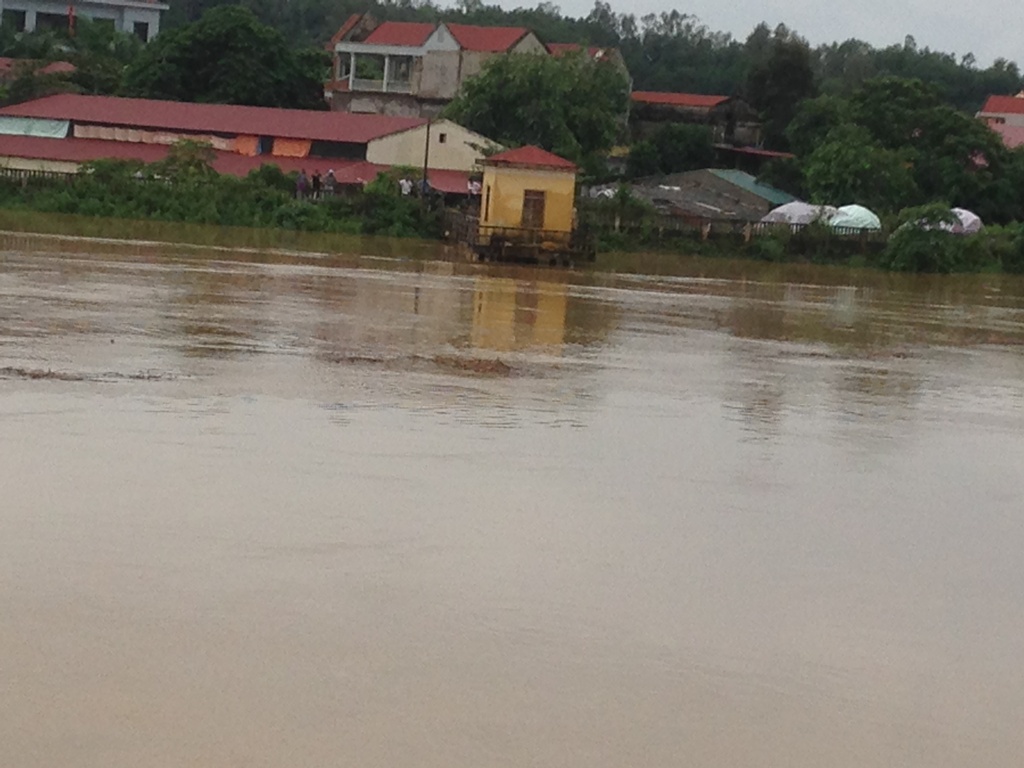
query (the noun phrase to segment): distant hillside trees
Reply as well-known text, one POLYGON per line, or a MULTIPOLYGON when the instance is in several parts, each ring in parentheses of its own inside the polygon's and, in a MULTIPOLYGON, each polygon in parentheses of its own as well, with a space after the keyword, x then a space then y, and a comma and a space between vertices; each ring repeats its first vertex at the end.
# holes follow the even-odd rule
MULTIPOLYGON (((743 41, 710 29, 693 16, 676 11, 638 16, 632 13, 616 13, 607 0, 597 0, 588 15, 577 18, 563 15, 555 4, 540 1, 534 8, 505 9, 476 0, 462 0, 451 7, 420 0, 397 0, 390 2, 367 2, 363 0, 243 0, 261 21, 276 28, 294 45, 324 44, 348 15, 369 11, 382 20, 449 21, 486 25, 527 26, 546 42, 575 42, 620 48, 637 89, 737 95, 743 91, 752 68, 760 61, 776 31, 762 23, 743 41)), ((854 38, 808 49, 816 87, 825 94, 848 95, 866 81, 883 76, 916 78, 934 85, 943 101, 973 114, 990 93, 1015 93, 1024 86, 1018 66, 1004 58, 983 69, 970 53, 959 57, 920 46, 909 35, 903 43, 879 48, 854 38)), ((206 9, 224 4, 224 0, 185 0, 172 6, 165 19, 165 30, 197 20, 206 9)))

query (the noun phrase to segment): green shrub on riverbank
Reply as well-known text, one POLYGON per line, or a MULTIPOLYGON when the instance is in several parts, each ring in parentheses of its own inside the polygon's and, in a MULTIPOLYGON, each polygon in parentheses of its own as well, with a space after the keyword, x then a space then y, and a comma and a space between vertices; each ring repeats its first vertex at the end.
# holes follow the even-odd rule
POLYGON ((26 179, 0 178, 0 206, 5 208, 131 219, 149 219, 230 226, 275 227, 306 231, 357 234, 382 234, 401 237, 438 236, 437 214, 418 199, 402 196, 396 185, 385 182, 369 184, 366 189, 315 203, 294 199, 294 178, 271 166, 264 166, 243 178, 215 174, 208 166, 201 147, 185 147, 164 161, 148 165, 134 161, 104 160, 88 164, 76 176, 26 179))
POLYGON ((892 271, 926 273, 961 273, 994 272, 1024 273, 1024 229, 1019 224, 986 227, 981 233, 970 235, 954 234, 947 230, 956 221, 949 206, 941 202, 912 208, 886 218, 887 227, 894 228, 892 236, 879 231, 860 234, 837 233, 825 223, 814 223, 794 230, 786 225, 758 231, 739 221, 731 231, 721 223, 713 224, 709 233, 656 213, 652 207, 621 190, 613 198, 582 201, 580 205, 581 218, 598 239, 598 250, 631 252, 655 250, 714 257, 736 257, 773 262, 795 262, 841 266, 870 267, 892 271))

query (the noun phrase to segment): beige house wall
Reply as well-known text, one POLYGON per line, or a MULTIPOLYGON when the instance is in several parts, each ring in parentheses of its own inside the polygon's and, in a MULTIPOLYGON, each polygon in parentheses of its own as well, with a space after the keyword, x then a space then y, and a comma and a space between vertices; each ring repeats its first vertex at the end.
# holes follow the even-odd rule
POLYGON ((49 160, 29 158, 0 156, 0 168, 12 170, 19 170, 33 172, 75 173, 79 171, 80 163, 69 161, 49 160))
POLYGON ((509 50, 509 53, 521 54, 524 53, 533 53, 545 55, 549 55, 546 47, 539 40, 534 33, 530 32, 525 36, 509 50))
POLYGON ((460 55, 458 51, 432 51, 423 56, 418 83, 413 82, 413 93, 422 98, 451 100, 457 94, 460 83, 460 55))
MULTIPOLYGON (((472 172, 484 155, 484 149, 489 146, 499 148, 494 142, 449 120, 439 120, 430 125, 429 169, 472 172)), ((371 141, 367 147, 367 161, 385 165, 405 165, 419 168, 423 166, 426 148, 427 130, 426 125, 371 141)))
MULTIPOLYGON (((463 51, 459 84, 460 87, 470 78, 479 74, 485 64, 491 59, 497 56, 508 55, 504 53, 485 52, 471 51, 463 51)), ((509 49, 508 54, 533 54, 548 55, 548 50, 532 32, 523 37, 516 45, 509 49)))

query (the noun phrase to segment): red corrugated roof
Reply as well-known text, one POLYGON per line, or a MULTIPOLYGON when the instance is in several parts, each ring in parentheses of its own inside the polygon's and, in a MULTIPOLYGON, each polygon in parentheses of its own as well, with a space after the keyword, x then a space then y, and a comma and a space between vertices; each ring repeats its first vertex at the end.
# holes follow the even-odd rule
POLYGON ((712 95, 681 93, 644 91, 634 91, 631 96, 633 101, 650 104, 697 108, 710 108, 728 101, 729 97, 718 95, 712 95))
POLYGON ((40 74, 70 74, 77 71, 77 67, 72 63, 64 61, 54 61, 38 70, 40 74))
POLYGON ((342 41, 347 34, 355 27, 362 18, 362 14, 351 14, 348 18, 335 33, 325 47, 329 51, 333 51, 336 44, 342 41))
MULTIPOLYGON (((6 57, 0 57, 0 77, 13 72, 17 68, 24 67, 26 71, 34 68, 40 65, 40 61, 32 59, 22 59, 6 57)), ((64 74, 76 72, 76 67, 71 63, 64 61, 56 61, 45 65, 38 69, 38 74, 64 74)))
POLYGON ((1018 96, 1011 96, 993 95, 989 96, 981 110, 981 114, 1024 114, 1024 97, 1018 96))
POLYGON ((482 161, 485 165, 525 166, 556 169, 575 170, 577 166, 570 161, 536 146, 527 146, 521 148, 509 150, 491 156, 482 161))
POLYGON ((742 146, 736 146, 724 144, 714 144, 715 148, 735 153, 753 156, 766 157, 780 159, 791 159, 796 157, 793 153, 762 149, 762 148, 742 146))
MULTIPOLYGON (((4 136, 0 151, 0 156, 31 159, 80 163, 101 159, 138 160, 147 163, 157 162, 167 156, 168 146, 90 139, 56 139, 22 136, 4 136)), ((277 165, 284 172, 304 170, 309 174, 333 170, 339 184, 364 184, 375 179, 380 172, 388 170, 388 166, 362 161, 316 158, 290 158, 265 155, 252 157, 216 150, 212 167, 219 173, 242 177, 265 164, 277 165)), ((428 181, 436 189, 445 193, 466 194, 469 174, 451 170, 429 170, 428 181)))
POLYGON ((162 130, 229 135, 250 135, 343 142, 361 144, 427 123, 425 119, 351 113, 192 103, 69 94, 60 94, 1 108, 0 115, 67 120, 84 123, 162 130))
POLYGON ((93 139, 58 139, 16 135, 5 135, 0 143, 0 156, 81 163, 92 160, 109 158, 127 160, 139 160, 145 162, 155 162, 164 158, 168 150, 167 146, 148 144, 108 141, 93 139))
POLYGON ((422 46, 436 28, 435 24, 425 23, 388 21, 381 24, 362 42, 369 44, 404 46, 422 46))
POLYGON ((464 50, 480 52, 506 52, 530 32, 526 27, 486 27, 451 23, 446 25, 455 40, 464 50))

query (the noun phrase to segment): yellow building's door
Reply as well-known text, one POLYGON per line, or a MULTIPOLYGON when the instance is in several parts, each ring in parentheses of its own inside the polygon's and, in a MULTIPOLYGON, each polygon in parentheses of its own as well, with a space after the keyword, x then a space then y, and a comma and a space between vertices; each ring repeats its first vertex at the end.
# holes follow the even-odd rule
POLYGON ((525 190, 524 194, 522 210, 521 227, 528 229, 544 229, 545 207, 545 192, 541 190, 525 190))

